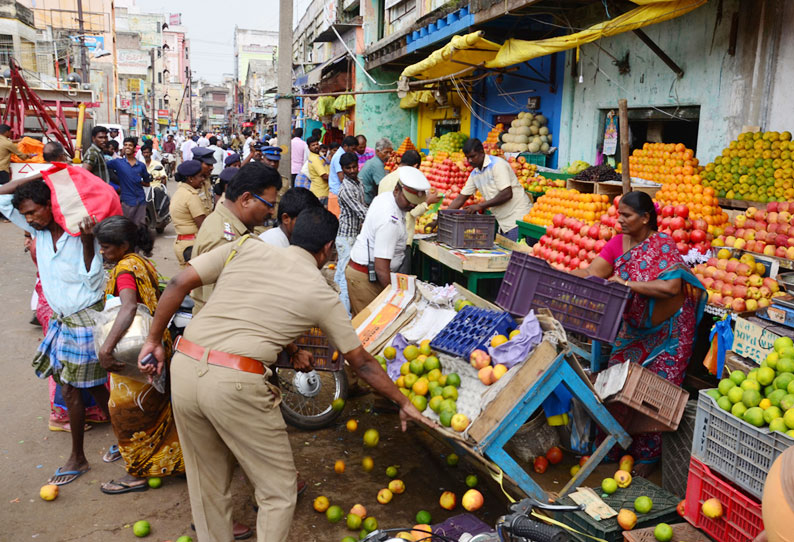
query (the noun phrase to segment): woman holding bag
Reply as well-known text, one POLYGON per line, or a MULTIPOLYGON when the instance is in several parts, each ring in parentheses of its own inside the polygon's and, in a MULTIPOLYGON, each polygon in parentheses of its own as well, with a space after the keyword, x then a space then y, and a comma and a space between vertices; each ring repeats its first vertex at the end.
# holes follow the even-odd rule
MULTIPOLYGON (((184 472, 184 465, 168 391, 160 393, 151 385, 114 373, 124 365, 113 358, 112 352, 132 323, 139 303, 144 304, 153 315, 160 294, 158 274, 153 264, 139 253, 150 255, 153 242, 145 226, 139 228, 130 220, 122 216, 114 216, 104 220, 95 226, 93 231, 105 260, 115 266, 110 270, 105 294, 121 298, 121 307, 112 328, 98 353, 100 364, 110 373, 111 383, 109 406, 112 425, 118 441, 118 448, 128 474, 121 478, 104 483, 100 487, 105 494, 117 494, 148 489, 146 477, 160 477, 184 472)), ((167 330, 162 339, 169 357, 172 344, 167 330)))

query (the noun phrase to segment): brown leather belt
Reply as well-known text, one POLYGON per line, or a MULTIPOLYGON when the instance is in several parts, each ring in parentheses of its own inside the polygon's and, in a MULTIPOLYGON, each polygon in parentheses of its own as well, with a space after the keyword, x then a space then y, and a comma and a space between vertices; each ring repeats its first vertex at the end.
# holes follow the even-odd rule
POLYGON ((348 264, 348 266, 357 271, 367 274, 369 273, 367 266, 363 265, 357 263, 352 260, 350 260, 348 264))
POLYGON ((189 240, 193 240, 196 238, 196 234, 185 234, 183 235, 177 235, 177 241, 189 240))
MULTIPOLYGON (((214 350, 210 350, 207 361, 210 364, 262 375, 265 374, 265 368, 263 363, 254 359, 236 355, 214 350)), ((176 351, 180 352, 196 360, 201 360, 204 354, 206 349, 185 339, 184 337, 180 337, 175 347, 176 351)))

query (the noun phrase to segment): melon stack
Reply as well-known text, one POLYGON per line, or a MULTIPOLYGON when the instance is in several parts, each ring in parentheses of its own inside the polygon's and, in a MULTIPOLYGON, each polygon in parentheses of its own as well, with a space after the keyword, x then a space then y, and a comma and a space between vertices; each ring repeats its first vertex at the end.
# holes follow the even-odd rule
POLYGON ((543 114, 533 114, 529 112, 521 112, 516 119, 512 121, 507 133, 503 133, 501 138, 502 142, 502 150, 506 152, 515 152, 548 153, 552 143, 552 136, 547 126, 548 120, 543 114))

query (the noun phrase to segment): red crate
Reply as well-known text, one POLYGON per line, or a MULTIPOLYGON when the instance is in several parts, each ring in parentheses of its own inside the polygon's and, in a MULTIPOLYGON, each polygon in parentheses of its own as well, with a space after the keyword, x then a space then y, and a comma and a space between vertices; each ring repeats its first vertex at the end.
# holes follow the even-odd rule
MULTIPOLYGON (((344 361, 342 354, 331 344, 323 332, 318 328, 312 328, 299 337, 295 342, 301 349, 309 351, 313 355, 314 361, 313 363, 315 370, 332 371, 337 371, 342 369, 344 361)), ((282 368, 292 368, 292 364, 286 355, 279 355, 276 366, 282 368)))
POLYGON ((729 482, 714 473, 704 464, 692 456, 690 463, 685 509, 685 519, 694 526, 720 542, 747 542, 753 540, 764 528, 760 502, 749 497, 729 482), (701 510, 703 502, 711 498, 717 498, 722 504, 723 514, 720 518, 712 519, 705 517, 701 510))

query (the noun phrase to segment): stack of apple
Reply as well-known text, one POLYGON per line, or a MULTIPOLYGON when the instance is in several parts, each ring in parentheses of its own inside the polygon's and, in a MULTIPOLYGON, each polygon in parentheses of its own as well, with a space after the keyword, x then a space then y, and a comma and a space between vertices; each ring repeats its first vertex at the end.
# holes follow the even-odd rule
MULTIPOLYGON (((460 193, 468 178, 469 174, 473 168, 469 165, 464 155, 460 152, 449 153, 441 151, 430 156, 420 164, 420 169, 428 179, 432 187, 445 195, 441 207, 447 207, 460 193)), ((470 205, 478 202, 482 199, 478 192, 475 197, 468 200, 466 205, 470 205)))
POLYGON ((768 203, 765 210, 759 210, 753 207, 748 208, 745 213, 737 216, 732 225, 726 227, 723 234, 712 241, 713 246, 740 249, 768 256, 773 256, 781 258, 794 259, 794 202, 780 202, 774 201, 768 203))
POLYGON ((534 176, 537 171, 537 165, 528 163, 524 156, 520 156, 516 157, 512 156, 507 159, 509 164, 515 173, 518 179, 521 184, 529 178, 534 176))
POLYGON ((679 252, 683 255, 687 254, 691 249, 695 249, 702 254, 707 254, 712 240, 712 235, 708 233, 708 224, 704 219, 700 218, 693 220, 689 219, 690 209, 685 205, 666 205, 661 210, 661 218, 658 224, 660 232, 670 235, 676 243, 679 252))
POLYGON ((722 248, 718 253, 716 258, 710 258, 707 263, 695 266, 694 273, 706 288, 709 296, 708 302, 713 305, 721 306, 739 313, 769 306, 771 298, 780 291, 777 281, 768 277, 763 277, 766 270, 763 264, 756 262, 754 257, 750 254, 746 253, 739 258, 731 257, 730 251, 722 248))
POLYGON ((566 180, 552 180, 539 175, 540 176, 530 177, 523 180, 519 178, 520 183, 527 191, 536 193, 541 192, 545 194, 549 190, 556 188, 564 188, 566 184, 566 180))
POLYGON ((601 222, 590 225, 558 212, 552 219, 552 225, 548 227, 546 232, 533 247, 533 255, 548 262, 556 269, 568 271, 581 268, 585 268, 595 259, 606 244, 615 234, 616 230, 601 222))

